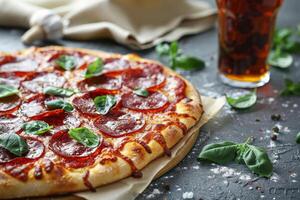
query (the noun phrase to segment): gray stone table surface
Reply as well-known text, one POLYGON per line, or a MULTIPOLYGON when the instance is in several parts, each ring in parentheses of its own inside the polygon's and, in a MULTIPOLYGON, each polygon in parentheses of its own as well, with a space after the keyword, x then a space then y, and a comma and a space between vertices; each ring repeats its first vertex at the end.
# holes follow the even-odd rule
MULTIPOLYGON (((284 71, 272 68, 270 83, 258 89, 258 103, 250 109, 243 111, 233 111, 226 105, 219 114, 201 129, 200 136, 192 150, 180 164, 160 178, 154 181, 143 193, 138 196, 137 200, 150 199, 157 199, 176 200, 191 196, 196 200, 243 199, 247 200, 266 199, 300 199, 300 145, 295 144, 295 136, 300 130, 300 97, 282 97, 278 95, 284 86, 284 78, 288 77, 296 81, 300 80, 300 57, 296 55, 294 63, 289 70, 284 71), (274 174, 270 179, 260 178, 253 174, 244 166, 236 164, 231 164, 224 166, 196 162, 197 155, 205 144, 227 140, 241 142, 250 136, 255 137, 254 144, 266 148, 274 166, 274 174), (273 142, 270 138, 272 129, 276 124, 282 129, 277 141, 273 142), (280 114, 283 119, 277 122, 271 120, 271 114, 280 114)), ((239 90, 223 85, 219 80, 217 74, 217 33, 215 28, 204 33, 184 37, 179 42, 185 52, 203 58, 208 66, 202 71, 190 73, 181 73, 194 84, 203 95, 215 97, 221 96, 225 93, 231 93, 239 90)), ((80 47, 122 53, 137 53, 147 58, 158 59, 153 49, 136 52, 119 45, 111 41, 104 40, 98 41, 81 42, 62 40, 58 44, 73 47, 80 47)), ((278 27, 293 27, 300 24, 300 0, 286 0, 279 14, 278 21, 278 27)), ((0 51, 13 51, 25 48, 20 41, 20 37, 24 31, 16 29, 0 28, 0 51)), ((208 1, 214 5, 214 0, 208 1)))

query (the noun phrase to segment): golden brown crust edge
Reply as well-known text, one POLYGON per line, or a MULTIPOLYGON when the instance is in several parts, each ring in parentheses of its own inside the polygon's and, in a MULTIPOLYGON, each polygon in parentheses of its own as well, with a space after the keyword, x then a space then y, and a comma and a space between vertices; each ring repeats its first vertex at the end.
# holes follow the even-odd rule
MULTIPOLYGON (((58 194, 81 191, 89 189, 84 185, 83 180, 87 170, 89 170, 89 182, 95 187, 97 187, 114 182, 127 177, 131 175, 132 172, 129 164, 120 158, 118 158, 116 162, 108 162, 103 165, 96 161, 94 165, 85 168, 69 170, 59 167, 55 167, 50 174, 44 173, 43 179, 39 180, 36 180, 33 175, 33 168, 29 173, 29 177, 27 182, 23 182, 13 178, 1 171, 0 172, 0 199, 8 199, 24 197, 43 196, 58 194)), ((165 73, 176 75, 182 78, 186 83, 186 96, 193 100, 187 103, 179 102, 176 108, 176 112, 181 113, 186 113, 196 118, 196 120, 189 118, 180 118, 179 120, 187 126, 188 130, 198 122, 202 115, 203 111, 200 97, 196 89, 186 80, 181 76, 164 66, 165 73)), ((121 153, 127 156, 133 160, 138 169, 142 169, 153 160, 161 156, 164 152, 161 146, 155 140, 151 140, 148 144, 152 151, 152 154, 147 153, 145 149, 139 144, 135 142, 127 143, 121 153)), ((164 137, 169 148, 173 147, 184 136, 181 129, 175 126, 170 126, 161 133, 164 137)), ((34 49, 34 51, 40 49, 73 50, 80 51, 99 56, 114 56, 119 57, 123 55, 106 53, 99 51, 76 48, 72 48, 53 46, 34 49)), ((155 61, 143 59, 134 55, 125 56, 131 59, 143 60, 149 62, 155 62, 155 61)), ((20 52, 25 54, 30 53, 33 49, 28 49, 20 52)))

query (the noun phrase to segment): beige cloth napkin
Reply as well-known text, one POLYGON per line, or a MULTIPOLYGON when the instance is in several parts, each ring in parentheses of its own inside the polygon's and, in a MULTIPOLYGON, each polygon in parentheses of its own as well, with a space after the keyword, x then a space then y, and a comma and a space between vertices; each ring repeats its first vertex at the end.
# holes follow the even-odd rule
POLYGON ((214 25, 216 18, 216 11, 205 2, 197 0, 37 0, 0 0, 0 25, 11 26, 19 26, 27 28, 34 27, 23 38, 24 42, 31 42, 37 39, 41 39, 45 38, 55 39, 62 36, 69 39, 82 40, 87 40, 103 38, 110 38, 120 43, 136 49, 142 49, 149 48, 163 41, 169 41, 176 40, 184 35, 196 33, 206 30, 214 25), (55 19, 53 18, 57 13, 60 17, 55 19))

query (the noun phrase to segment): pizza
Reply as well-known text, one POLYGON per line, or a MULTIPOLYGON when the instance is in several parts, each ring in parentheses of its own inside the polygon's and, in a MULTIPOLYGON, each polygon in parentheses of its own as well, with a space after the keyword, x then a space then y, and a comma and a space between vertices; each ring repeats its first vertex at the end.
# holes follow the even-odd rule
POLYGON ((143 59, 136 55, 121 55, 83 49, 50 46, 41 48, 31 48, 14 53, 0 53, 0 199, 7 199, 38 196, 44 196, 88 190, 93 191, 97 187, 111 183, 130 176, 137 178, 142 178, 141 170, 152 161, 162 155, 171 156, 170 149, 183 138, 200 119, 203 113, 201 100, 197 91, 188 81, 168 68, 157 62, 151 60, 143 59))

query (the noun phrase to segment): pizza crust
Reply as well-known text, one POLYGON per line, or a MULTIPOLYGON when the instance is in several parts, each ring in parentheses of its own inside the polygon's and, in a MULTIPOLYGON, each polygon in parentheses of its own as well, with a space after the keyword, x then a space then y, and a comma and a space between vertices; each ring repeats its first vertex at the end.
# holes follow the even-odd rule
MULTIPOLYGON (((55 166, 53 170, 49 173, 43 173, 43 177, 40 181, 34 178, 34 169, 30 170, 27 182, 18 181, 20 180, 13 178, 1 171, 0 172, 0 199, 10 199, 23 197, 44 196, 74 192, 83 191, 88 189, 83 181, 84 175, 85 177, 88 170, 89 172, 88 180, 94 188, 117 181, 132 175, 132 170, 127 162, 118 157, 116 162, 105 162, 105 164, 101 164, 96 160, 94 165, 83 168, 75 169, 66 169, 60 166, 55 166)), ((203 114, 203 110, 200 97, 196 89, 186 80, 181 76, 168 68, 164 66, 164 70, 167 74, 179 76, 186 84, 186 97, 192 100, 187 103, 182 101, 177 104, 176 109, 176 113, 189 114, 195 118, 179 118, 180 122, 184 123, 189 131, 199 120, 203 114)), ((148 153, 143 146, 136 142, 128 142, 120 153, 131 158, 138 169, 142 169, 153 160, 163 155, 164 153, 162 146, 152 139, 148 144, 151 149, 152 153, 148 153)), ((184 136, 183 132, 179 127, 172 125, 165 129, 161 133, 166 141, 167 147, 172 148, 184 136)), ((104 57, 120 57, 123 55, 114 54, 112 55, 104 52, 75 48, 70 48, 53 46, 55 47, 50 47, 26 50, 19 53, 22 54, 27 54, 31 52, 42 49, 69 50, 79 51, 93 55, 104 57)), ((135 55, 124 56, 129 59, 140 60, 148 62, 156 62, 149 60, 143 59, 135 55)))

